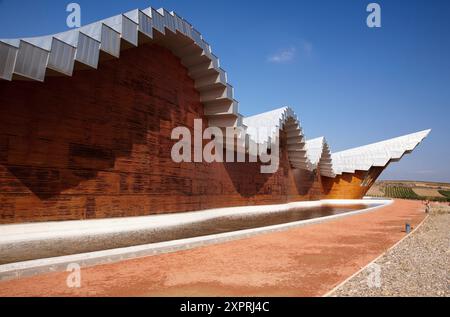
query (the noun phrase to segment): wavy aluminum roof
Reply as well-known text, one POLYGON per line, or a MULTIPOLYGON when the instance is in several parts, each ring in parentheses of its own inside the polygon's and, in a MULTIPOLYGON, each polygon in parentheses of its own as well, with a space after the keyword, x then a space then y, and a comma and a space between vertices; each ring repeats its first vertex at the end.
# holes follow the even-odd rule
POLYGON ((254 142, 259 143, 266 143, 274 139, 275 133, 278 129, 285 130, 287 135, 288 156, 292 166, 296 168, 306 169, 311 171, 318 168, 321 175, 333 178, 344 173, 353 173, 358 170, 367 171, 372 167, 377 166, 386 167, 390 162, 399 160, 406 154, 414 150, 432 130, 426 130, 387 140, 331 154, 330 148, 325 138, 322 137, 306 141, 298 118, 294 111, 288 107, 283 107, 275 110, 253 116, 244 118, 243 122, 248 128, 247 133, 254 142), (259 127, 269 127, 270 135, 260 134, 256 133, 259 127))
POLYGON ((320 138, 313 139, 306 141, 306 145, 307 155, 312 164, 314 168, 318 168, 323 176, 333 177, 337 174, 334 173, 332 162, 330 149, 325 137, 318 137, 320 138))
POLYGON ((352 173, 358 170, 368 171, 373 166, 384 167, 392 161, 396 161, 402 158, 406 154, 411 152, 422 142, 424 138, 428 136, 431 131, 430 129, 379 142, 367 145, 332 154, 333 168, 336 174, 342 174, 343 172, 352 173))
POLYGON ((285 130, 287 137, 288 154, 291 165, 295 168, 301 168, 311 170, 313 169, 313 165, 308 158, 303 132, 296 114, 290 107, 283 107, 278 109, 257 115, 243 118, 243 123, 247 128, 247 133, 251 141, 260 144, 269 143, 277 137, 276 133, 280 130, 285 130))
POLYGON ((286 131, 289 160, 294 168, 312 170, 319 168, 322 175, 332 177, 344 173, 352 173, 356 170, 368 171, 372 166, 384 166, 410 152, 429 134, 430 129, 401 137, 332 154, 324 137, 306 141, 299 120, 291 108, 285 107, 250 117, 243 117, 239 114, 238 103, 234 98, 233 88, 227 81, 226 73, 220 66, 219 59, 213 54, 210 46, 193 26, 175 13, 162 8, 157 10, 151 7, 143 10, 137 9, 75 29, 52 35, 30 38, 0 40, 0 79, 9 80, 30 80, 44 81, 46 76, 51 74, 50 70, 70 77, 77 66, 82 65, 96 69, 102 53, 119 59, 122 50, 149 42, 155 42, 168 48, 177 56, 188 69, 190 76, 194 79, 196 88, 200 93, 200 98, 205 107, 205 114, 208 118, 210 126, 227 127, 244 127, 251 142, 262 144, 271 142, 279 128, 286 131), (268 133, 262 134, 257 132, 259 127, 268 127, 268 133))
POLYGON ((188 22, 173 12, 162 9, 147 8, 143 10, 137 9, 75 29, 52 35, 30 38, 0 40, 0 79, 9 80, 19 80, 24 79, 42 81, 53 71, 68 76, 72 76, 74 69, 81 66, 97 69, 102 53, 118 59, 122 50, 150 42, 155 42, 168 48, 181 59, 182 63, 187 67, 190 75, 195 81, 196 88, 200 93, 200 98, 205 107, 205 114, 208 118, 210 125, 222 127, 237 126, 239 117, 238 112, 238 103, 234 98, 234 89, 227 81, 226 73, 220 66, 219 59, 213 54, 210 46, 199 32, 188 22))

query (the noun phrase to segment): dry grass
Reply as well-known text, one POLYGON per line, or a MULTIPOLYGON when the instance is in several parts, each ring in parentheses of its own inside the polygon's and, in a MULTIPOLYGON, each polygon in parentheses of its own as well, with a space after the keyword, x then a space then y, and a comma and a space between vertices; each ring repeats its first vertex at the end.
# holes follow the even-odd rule
POLYGON ((386 196, 382 189, 379 185, 375 184, 370 189, 367 194, 367 196, 382 197, 386 196))
MULTIPOLYGON (((411 194, 419 196, 418 198, 423 200, 430 199, 428 200, 444 201, 449 198, 439 192, 442 191, 450 191, 450 183, 435 183, 431 182, 411 181, 377 181, 370 189, 367 194, 367 196, 382 197, 398 197, 396 196, 389 196, 387 189, 394 187, 399 188, 404 188, 411 191, 411 194)), ((409 198, 400 196, 397 198, 409 198)))
POLYGON ((446 196, 441 195, 437 189, 427 188, 419 187, 421 188, 413 188, 413 190, 417 195, 425 197, 436 197, 443 198, 446 196))
POLYGON ((450 214, 450 203, 433 203, 431 206, 430 211, 430 215, 435 215, 450 214))

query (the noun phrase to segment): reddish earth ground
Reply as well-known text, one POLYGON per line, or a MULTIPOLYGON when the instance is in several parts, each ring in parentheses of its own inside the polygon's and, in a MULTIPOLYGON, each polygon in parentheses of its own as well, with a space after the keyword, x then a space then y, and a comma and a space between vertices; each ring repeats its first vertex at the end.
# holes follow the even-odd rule
POLYGON ((66 285, 67 272, 48 274, 0 283, 0 296, 321 296, 381 254, 403 237, 405 221, 409 221, 414 228, 425 218, 422 202, 398 200, 392 205, 368 213, 276 233, 260 235, 250 238, 173 253, 130 260, 111 264, 94 266, 82 270, 82 287, 78 289, 69 289, 66 285))

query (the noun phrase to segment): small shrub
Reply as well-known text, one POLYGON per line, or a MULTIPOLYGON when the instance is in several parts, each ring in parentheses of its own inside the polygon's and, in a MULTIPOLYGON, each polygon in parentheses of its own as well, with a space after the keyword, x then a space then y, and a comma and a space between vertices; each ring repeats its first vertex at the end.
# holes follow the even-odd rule
POLYGON ((450 191, 448 190, 439 190, 438 192, 442 195, 450 199, 450 191))

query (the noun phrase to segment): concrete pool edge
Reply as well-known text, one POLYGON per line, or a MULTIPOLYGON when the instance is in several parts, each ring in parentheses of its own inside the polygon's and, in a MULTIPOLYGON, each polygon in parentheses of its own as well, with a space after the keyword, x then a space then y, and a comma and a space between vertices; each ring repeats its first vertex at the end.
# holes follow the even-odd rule
MULTIPOLYGON (((65 271, 69 264, 76 263, 82 267, 87 267, 137 258, 192 249, 204 246, 242 239, 262 234, 282 231, 298 227, 330 221, 336 219, 369 212, 385 207, 393 203, 393 200, 323 200, 315 202, 297 202, 281 205, 250 206, 246 207, 226 208, 209 210, 203 212, 208 212, 236 210, 235 215, 239 212, 252 213, 259 212, 263 209, 279 210, 287 210, 300 207, 311 206, 316 206, 330 204, 342 205, 351 204, 360 204, 362 203, 376 206, 340 214, 282 224, 211 235, 156 243, 90 252, 71 255, 54 257, 0 265, 0 281, 15 279, 52 272, 65 271)), ((98 224, 99 220, 94 221, 98 224)), ((194 212, 184 214, 193 214, 194 212)))

